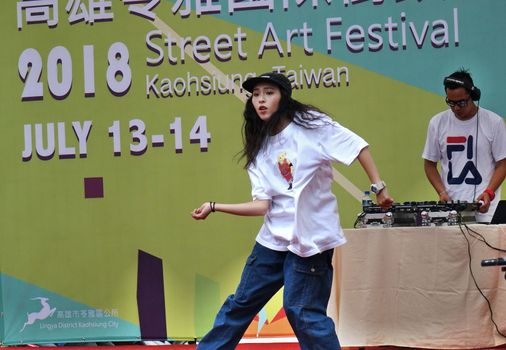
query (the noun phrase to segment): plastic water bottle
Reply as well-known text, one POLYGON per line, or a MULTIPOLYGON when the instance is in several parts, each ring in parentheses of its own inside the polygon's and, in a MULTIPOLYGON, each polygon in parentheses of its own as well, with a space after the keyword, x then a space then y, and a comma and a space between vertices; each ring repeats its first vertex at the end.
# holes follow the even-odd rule
POLYGON ((372 202, 370 195, 370 191, 364 191, 364 194, 362 198, 362 207, 364 208, 369 206, 373 203, 372 202))

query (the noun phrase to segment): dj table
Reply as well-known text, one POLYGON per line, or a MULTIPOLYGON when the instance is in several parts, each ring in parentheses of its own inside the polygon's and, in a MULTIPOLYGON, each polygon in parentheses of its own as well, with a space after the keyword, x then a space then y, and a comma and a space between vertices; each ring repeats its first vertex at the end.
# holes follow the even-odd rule
MULTIPOLYGON (((506 256, 505 252, 496 252, 477 239, 475 234, 459 227, 450 226, 372 228, 350 229, 344 231, 349 242, 335 252, 335 297, 329 311, 335 319, 339 337, 343 346, 374 346, 385 345, 433 348, 476 348, 493 347, 506 343, 506 339, 498 335, 491 321, 487 303, 476 288, 469 268, 468 239, 471 258, 471 267, 478 284, 490 301, 495 321, 502 332, 506 334, 506 280, 499 266, 481 267, 481 260, 506 256)), ((473 224, 468 227, 479 233, 493 246, 506 249, 506 225, 485 225, 473 224)))

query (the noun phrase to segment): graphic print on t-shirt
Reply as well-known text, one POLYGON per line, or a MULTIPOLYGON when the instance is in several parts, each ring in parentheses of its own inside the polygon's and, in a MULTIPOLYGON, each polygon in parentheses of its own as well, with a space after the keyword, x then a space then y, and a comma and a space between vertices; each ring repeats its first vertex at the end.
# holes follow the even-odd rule
POLYGON ((477 185, 482 183, 482 177, 473 161, 474 149, 473 145, 474 141, 473 136, 469 135, 468 137, 462 136, 447 136, 447 143, 448 171, 447 180, 449 185, 458 185, 464 183, 472 185, 477 185), (466 156, 467 160, 464 165, 459 175, 455 177, 453 175, 453 167, 456 162, 452 160, 454 153, 459 153, 462 152, 466 152, 466 156), (472 177, 467 177, 469 173, 472 177))
POLYGON ((293 166, 291 162, 287 157, 286 152, 282 152, 278 157, 278 168, 281 174, 288 184, 288 190, 292 190, 293 176, 293 166))

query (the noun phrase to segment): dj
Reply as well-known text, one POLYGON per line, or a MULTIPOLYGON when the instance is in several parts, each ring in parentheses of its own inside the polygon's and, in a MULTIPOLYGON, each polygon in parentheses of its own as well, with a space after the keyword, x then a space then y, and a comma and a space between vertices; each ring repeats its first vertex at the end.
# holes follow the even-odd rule
POLYGON ((461 69, 444 78, 444 86, 446 94, 446 104, 451 108, 434 116, 430 121, 423 153, 425 174, 438 194, 440 201, 460 200, 470 202, 483 202, 476 216, 477 222, 490 222, 497 206, 500 196, 500 187, 506 175, 506 129, 503 119, 496 114, 479 106, 481 91, 475 86, 471 77, 467 70, 461 69), (436 166, 440 162, 441 174, 436 166))

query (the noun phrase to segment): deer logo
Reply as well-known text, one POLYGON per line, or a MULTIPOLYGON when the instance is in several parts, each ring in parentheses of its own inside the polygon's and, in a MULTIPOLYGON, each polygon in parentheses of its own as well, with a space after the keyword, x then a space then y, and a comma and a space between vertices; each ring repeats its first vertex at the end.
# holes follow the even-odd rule
POLYGON ((43 320, 47 318, 52 316, 56 309, 57 308, 51 308, 47 301, 50 299, 43 297, 34 297, 36 298, 31 298, 31 300, 38 300, 40 301, 42 306, 41 310, 37 312, 27 313, 27 320, 24 324, 22 328, 19 332, 23 332, 25 328, 27 325, 31 325, 37 320, 43 320))

